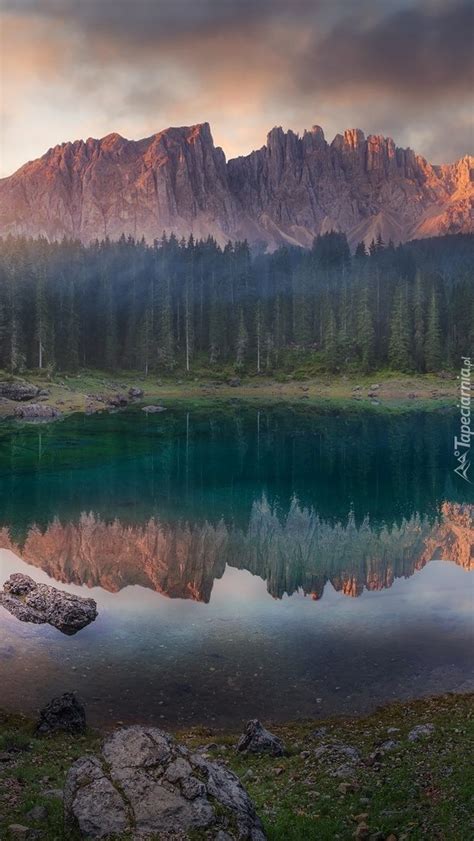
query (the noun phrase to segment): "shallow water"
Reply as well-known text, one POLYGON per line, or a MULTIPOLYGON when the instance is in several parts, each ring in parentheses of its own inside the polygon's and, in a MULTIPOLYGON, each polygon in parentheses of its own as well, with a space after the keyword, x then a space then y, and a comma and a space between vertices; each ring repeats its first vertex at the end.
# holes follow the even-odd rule
POLYGON ((32 711, 58 692, 75 689, 86 702, 91 722, 147 720, 162 725, 197 723, 236 724, 249 717, 282 719, 364 711, 385 700, 471 688, 472 604, 471 578, 473 498, 452 470, 452 437, 457 417, 449 413, 418 412, 399 414, 287 408, 260 409, 232 406, 227 410, 173 410, 147 417, 140 410, 91 417, 75 416, 47 426, 0 426, 0 581, 14 571, 26 571, 38 581, 60 582, 65 590, 94 596, 100 609, 97 621, 71 639, 48 626, 25 625, 0 609, 0 705, 32 711))

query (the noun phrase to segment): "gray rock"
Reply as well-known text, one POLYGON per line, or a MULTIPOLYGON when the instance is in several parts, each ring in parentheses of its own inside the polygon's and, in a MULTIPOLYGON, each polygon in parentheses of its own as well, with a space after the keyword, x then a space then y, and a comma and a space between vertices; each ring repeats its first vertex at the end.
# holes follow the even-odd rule
POLYGON ((429 737, 433 734, 435 729, 433 724, 421 724, 416 726, 408 733, 408 739, 410 742, 414 742, 424 738, 429 737))
POLYGON ((167 734, 155 728, 132 726, 117 731, 104 742, 100 756, 82 757, 73 764, 67 775, 64 793, 64 812, 66 831, 78 831, 81 838, 97 839, 130 832, 134 840, 152 837, 167 837, 167 833, 187 833, 193 830, 206 830, 206 837, 220 840, 264 841, 265 837, 262 826, 251 800, 237 777, 223 765, 205 760, 200 754, 192 754, 167 734))
POLYGON ((380 750, 385 753, 390 752, 394 750, 398 747, 398 743, 395 741, 390 739, 385 741, 379 746, 379 750, 380 750))
POLYGON ((39 821, 43 821, 48 817, 48 812, 45 806, 39 805, 35 805, 26 815, 27 820, 35 822, 39 821))
POLYGON ((81 704, 73 693, 64 693, 63 695, 55 698, 40 711, 40 715, 36 730, 37 735, 50 735, 57 732, 65 732, 75 734, 80 734, 85 732, 86 728, 86 716, 84 706, 81 704))
POLYGON ((28 576, 20 573, 15 573, 5 582, 3 592, 0 591, 0 604, 12 614, 21 621, 36 624, 48 623, 66 635, 73 635, 97 618, 97 609, 96 602, 90 598, 85 598, 66 593, 46 584, 38 584, 28 576))
POLYGON ((166 411, 166 407, 165 407, 158 405, 149 405, 151 406, 146 406, 141 410, 148 414, 159 413, 166 411))
POLYGON ((246 730, 239 740, 236 748, 238 752, 249 753, 267 754, 273 756, 282 756, 284 753, 284 745, 282 740, 272 734, 261 725, 260 721, 255 719, 248 722, 246 730))
POLYGON ((130 387, 128 391, 128 394, 131 399, 139 399, 143 397, 144 395, 144 390, 138 387, 130 387))
POLYGON ((0 382, 0 396, 11 400, 21 402, 30 400, 38 396, 40 392, 40 389, 32 384, 16 382, 0 382))
POLYGON ((7 827, 8 837, 14 841, 22 841, 31 838, 31 831, 29 827, 19 824, 11 824, 7 827))
POLYGON ((241 385, 241 381, 240 378, 236 377, 229 379, 228 384, 231 387, 238 387, 241 385))
POLYGON ((118 393, 112 396, 108 400, 108 405, 114 408, 119 408, 127 406, 129 402, 129 399, 127 395, 123 393, 118 393))
POLYGON ((62 413, 55 407, 38 403, 32 403, 27 405, 15 408, 15 416, 20 419, 29 420, 53 420, 61 417, 62 413))
POLYGON ((41 792, 43 798, 63 800, 63 793, 62 789, 48 789, 41 792))

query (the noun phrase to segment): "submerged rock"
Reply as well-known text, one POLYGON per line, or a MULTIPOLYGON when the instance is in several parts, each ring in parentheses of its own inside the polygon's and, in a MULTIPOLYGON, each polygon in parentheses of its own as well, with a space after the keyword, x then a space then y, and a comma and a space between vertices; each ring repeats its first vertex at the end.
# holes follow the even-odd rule
POLYGON ((248 841, 265 841, 265 834, 252 802, 238 778, 224 766, 207 760, 179 745, 171 736, 156 728, 133 726, 116 731, 105 743, 99 756, 83 756, 72 765, 67 775, 64 792, 64 813, 66 830, 79 832, 80 837, 94 839, 130 833, 133 839, 168 837, 168 833, 181 836, 193 830, 206 830, 206 838, 248 841))
POLYGON ((142 411, 146 413, 160 413, 166 411, 166 407, 164 407, 160 405, 151 405, 143 407, 142 411))
POLYGON ((49 585, 36 583, 33 579, 20 573, 15 573, 5 582, 3 592, 0 591, 0 604, 12 614, 21 621, 36 624, 49 624, 68 635, 73 635, 96 619, 97 615, 97 604, 92 598, 84 598, 61 591, 49 585))
POLYGON ((61 413, 57 408, 39 403, 34 403, 19 407, 15 409, 15 416, 18 418, 28 420, 51 420, 61 417, 61 413))
POLYGON ((86 719, 85 708, 77 699, 73 693, 64 693, 63 695, 55 698, 40 711, 40 717, 36 729, 37 735, 48 735, 59 732, 65 732, 75 734, 81 734, 85 732, 86 728, 86 719))
POLYGON ((262 726, 259 720, 250 720, 247 725, 246 731, 241 737, 236 747, 238 752, 266 754, 273 756, 282 756, 284 753, 284 745, 282 740, 272 734, 262 726))
POLYGON ((30 400, 40 395, 40 389, 32 384, 16 382, 0 382, 0 396, 11 400, 21 402, 30 400))

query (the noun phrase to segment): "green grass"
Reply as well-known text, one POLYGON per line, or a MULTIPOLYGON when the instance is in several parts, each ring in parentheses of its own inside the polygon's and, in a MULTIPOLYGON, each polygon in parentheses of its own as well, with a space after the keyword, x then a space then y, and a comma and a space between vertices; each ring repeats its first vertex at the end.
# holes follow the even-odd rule
MULTIPOLYGON (((392 834, 399 841, 470 841, 473 835, 470 817, 474 793, 470 763, 474 735, 472 695, 448 695, 437 698, 390 705, 364 718, 297 722, 270 728, 286 742, 287 754, 281 758, 237 755, 233 747, 238 734, 221 733, 203 727, 176 734, 180 740, 191 748, 212 742, 211 757, 224 761, 240 776, 255 803, 270 841, 326 841, 352 839, 362 815, 366 813, 367 837, 387 838, 392 834), (340 763, 323 756, 318 759, 313 752, 322 740, 313 735, 315 728, 327 727, 323 741, 330 743, 337 741, 357 748, 362 758, 351 785, 330 774, 340 763), (401 732, 393 737, 400 744, 397 749, 380 757, 371 765, 370 757, 387 737, 387 727, 397 727, 401 732), (413 725, 432 722, 436 729, 430 738, 411 743, 406 737, 413 725)), ((10 823, 22 823, 40 830, 47 841, 74 841, 63 832, 61 800, 43 796, 45 789, 61 788, 68 768, 76 757, 98 749, 101 737, 92 731, 83 737, 58 736, 50 739, 35 739, 32 722, 23 717, 0 714, 0 750, 11 753, 11 759, 0 763, 0 837, 8 841, 7 828, 10 823), (28 811, 36 804, 47 806, 47 820, 35 824, 26 818, 28 811)), ((206 837, 195 832, 191 838, 206 837)))

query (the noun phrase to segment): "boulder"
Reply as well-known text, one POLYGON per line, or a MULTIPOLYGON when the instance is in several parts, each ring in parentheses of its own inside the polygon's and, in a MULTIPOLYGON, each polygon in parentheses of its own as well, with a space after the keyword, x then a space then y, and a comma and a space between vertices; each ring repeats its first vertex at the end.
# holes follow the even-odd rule
POLYGON ((18 382, 0 382, 0 396, 17 402, 27 401, 39 396, 40 390, 39 388, 31 384, 18 382))
POLYGON ((108 406, 115 408, 119 408, 127 406, 129 402, 129 399, 127 395, 123 393, 118 393, 108 398, 108 406))
POLYGON ((37 735, 50 735, 59 732, 64 732, 74 734, 81 734, 85 732, 86 728, 86 716, 84 707, 77 699, 73 693, 64 693, 64 694, 51 700, 40 712, 39 720, 37 724, 36 731, 37 735))
POLYGON ((238 752, 247 753, 265 754, 277 757, 284 755, 284 745, 282 740, 272 734, 262 726, 259 720, 254 719, 248 722, 245 733, 241 737, 236 747, 238 752))
POLYGON ((64 592, 45 584, 38 584, 29 576, 19 573, 11 575, 4 585, 4 590, 0 592, 0 604, 12 614, 21 621, 36 624, 49 624, 68 635, 73 635, 96 619, 97 615, 97 605, 93 599, 81 597, 64 592))
POLYGON ((415 726, 408 734, 408 741, 413 742, 429 737, 433 734, 435 729, 433 724, 429 723, 430 724, 420 724, 415 726))
POLYGON ((144 392, 141 388, 137 387, 131 387, 128 392, 129 397, 132 399, 139 399, 143 397, 144 396, 144 392))
POLYGON ((151 406, 146 406, 141 410, 148 414, 159 413, 166 411, 166 407, 165 407, 158 405, 149 405, 151 406))
POLYGON ((61 417, 61 412, 55 407, 38 403, 29 403, 31 404, 15 408, 15 416, 18 418, 28 420, 52 420, 61 417))
POLYGON ((238 387, 241 385, 241 381, 240 378, 236 377, 229 379, 228 384, 231 387, 238 387))
POLYGON ((209 761, 179 745, 170 735, 156 728, 133 726, 118 730, 106 740, 99 756, 84 756, 74 763, 67 774, 64 792, 64 815, 66 832, 76 832, 83 838, 98 839, 130 833, 132 839, 178 836, 185 837, 192 831, 205 831, 208 839, 264 841, 265 835, 253 804, 238 778, 223 765, 209 761))

